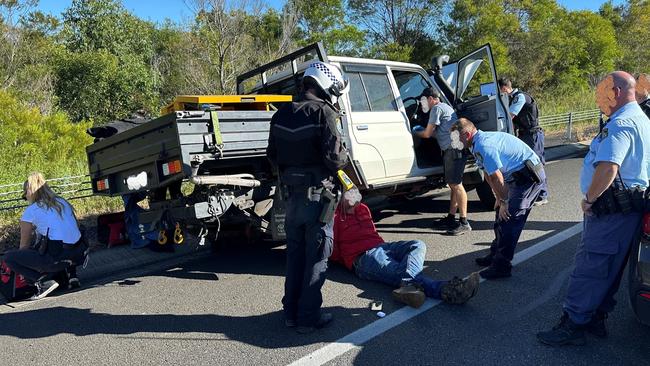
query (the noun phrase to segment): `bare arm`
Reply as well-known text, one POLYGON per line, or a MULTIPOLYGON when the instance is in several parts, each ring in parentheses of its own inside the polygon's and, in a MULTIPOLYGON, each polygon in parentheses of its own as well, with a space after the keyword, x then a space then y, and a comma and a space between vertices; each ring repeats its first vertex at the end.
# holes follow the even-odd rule
POLYGON ((31 244, 32 240, 33 225, 31 223, 23 221, 20 221, 20 242, 19 249, 22 250, 29 249, 31 244))
POLYGON ((486 176, 488 183, 492 189, 496 196, 497 201, 503 200, 507 202, 508 198, 508 189, 505 183, 504 178, 500 170, 497 170, 496 172, 490 175, 486 176))
POLYGON ((437 126, 432 124, 427 124, 427 127, 423 131, 417 132, 417 135, 422 138, 429 138, 433 136, 434 136, 435 132, 437 126))

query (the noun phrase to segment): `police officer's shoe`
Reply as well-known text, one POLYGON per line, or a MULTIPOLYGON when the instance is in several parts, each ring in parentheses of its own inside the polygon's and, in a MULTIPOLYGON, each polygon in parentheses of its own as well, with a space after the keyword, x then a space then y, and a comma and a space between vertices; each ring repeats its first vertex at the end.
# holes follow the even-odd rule
POLYGON ((300 334, 308 334, 313 332, 317 330, 317 329, 321 329, 329 325, 333 321, 333 317, 331 313, 321 313, 320 317, 315 325, 309 326, 296 326, 296 332, 300 334))
POLYGON ((585 324, 585 330, 590 333, 600 338, 604 338, 608 335, 606 327, 605 321, 608 317, 608 313, 597 311, 592 317, 589 323, 585 324))
POLYGON ((420 287, 413 283, 410 283, 403 285, 399 288, 393 290, 392 294, 394 299, 415 308, 419 308, 426 301, 426 296, 424 292, 420 287))
POLYGON ((464 304, 477 293, 480 280, 480 276, 475 272, 470 274, 467 279, 462 279, 455 277, 447 283, 441 287, 441 298, 444 302, 452 304, 464 304))
POLYGON ((533 204, 533 206, 540 206, 544 205, 548 203, 548 199, 546 198, 542 198, 540 197, 536 199, 536 200, 533 204))
POLYGON ((492 263, 493 256, 492 253, 488 253, 488 254, 482 257, 475 258, 475 260, 476 264, 480 266, 487 267, 491 265, 492 263))
POLYGON ((289 328, 293 328, 297 326, 297 323, 295 319, 285 319, 285 326, 289 328))
POLYGON ((564 313, 561 318, 559 324, 555 326, 549 331, 537 333, 537 337, 540 342, 551 346, 574 345, 585 345, 584 326, 576 324, 570 319, 567 313, 564 313))
POLYGON ((493 263, 488 267, 480 271, 479 274, 482 278, 487 279, 491 279, 506 278, 511 277, 511 267, 498 266, 493 263))

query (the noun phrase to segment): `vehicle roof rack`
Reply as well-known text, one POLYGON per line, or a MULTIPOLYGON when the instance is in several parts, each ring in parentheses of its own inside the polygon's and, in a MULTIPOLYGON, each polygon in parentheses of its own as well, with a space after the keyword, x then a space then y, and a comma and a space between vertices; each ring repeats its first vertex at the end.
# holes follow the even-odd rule
POLYGON ((237 93, 241 95, 249 93, 244 88, 244 82, 249 79, 259 76, 262 80, 253 89, 254 92, 258 92, 267 93, 268 80, 269 75, 266 75, 268 71, 284 64, 290 63, 291 69, 291 73, 295 83, 299 84, 298 69, 298 60, 302 58, 307 59, 310 55, 314 55, 309 60, 317 59, 323 62, 328 62, 327 55, 321 42, 317 42, 300 49, 273 61, 242 74, 237 77, 237 93))

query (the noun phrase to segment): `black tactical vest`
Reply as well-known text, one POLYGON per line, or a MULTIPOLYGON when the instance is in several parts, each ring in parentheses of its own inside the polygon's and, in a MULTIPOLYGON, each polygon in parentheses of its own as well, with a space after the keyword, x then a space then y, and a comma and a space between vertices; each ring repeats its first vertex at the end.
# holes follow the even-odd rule
POLYGON ((521 131, 530 131, 539 128, 538 113, 539 115, 538 108, 536 101, 528 94, 518 90, 517 92, 510 96, 510 106, 516 97, 521 94, 525 97, 525 102, 523 106, 518 115, 513 118, 513 123, 515 127, 521 131))
POLYGON ((644 101, 640 103, 639 104, 644 113, 650 118, 650 98, 649 98, 644 101))

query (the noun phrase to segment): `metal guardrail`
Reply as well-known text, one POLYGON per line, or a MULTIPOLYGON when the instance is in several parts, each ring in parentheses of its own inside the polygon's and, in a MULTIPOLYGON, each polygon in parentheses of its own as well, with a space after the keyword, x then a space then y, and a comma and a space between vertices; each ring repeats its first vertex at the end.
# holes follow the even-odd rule
MULTIPOLYGON (((49 179, 47 180, 50 187, 59 195, 67 200, 71 200, 92 197, 92 192, 91 181, 88 175, 78 175, 49 179)), ((23 182, 10 184, 0 185, 0 212, 13 210, 23 208, 27 206, 27 204, 22 197, 23 191, 23 182)))
POLYGON ((564 125, 567 125, 566 139, 571 141, 572 137, 573 124, 576 122, 599 119, 601 115, 600 110, 596 109, 591 110, 573 111, 568 113, 544 116, 540 116, 539 121, 541 127, 564 125))

